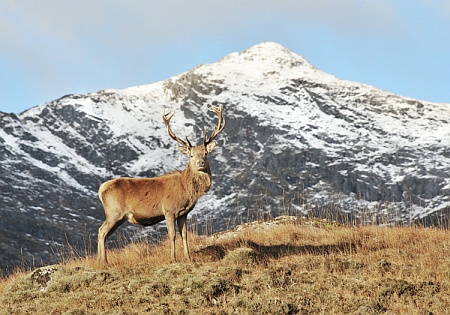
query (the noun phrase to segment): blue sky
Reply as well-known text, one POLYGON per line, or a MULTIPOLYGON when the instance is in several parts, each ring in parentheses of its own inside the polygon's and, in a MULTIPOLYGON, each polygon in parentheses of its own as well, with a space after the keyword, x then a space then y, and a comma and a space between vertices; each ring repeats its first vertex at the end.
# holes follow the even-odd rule
POLYGON ((230 0, 226 1, 196 0, 185 1, 177 0, 152 1, 96 0, 65 1, 61 0, 0 0, 0 111, 16 113, 72 93, 86 93, 108 88, 123 88, 160 81, 204 63, 213 63, 229 53, 244 50, 263 41, 277 42, 304 57, 316 67, 341 78, 369 84, 397 94, 428 101, 450 103, 450 0, 270 0, 230 0))

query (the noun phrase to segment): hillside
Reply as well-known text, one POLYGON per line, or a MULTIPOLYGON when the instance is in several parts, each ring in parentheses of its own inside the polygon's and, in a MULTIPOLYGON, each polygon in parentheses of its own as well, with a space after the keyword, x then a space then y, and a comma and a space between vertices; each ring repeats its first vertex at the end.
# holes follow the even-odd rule
MULTIPOLYGON (((274 220, 242 225, 232 231, 208 237, 191 236, 194 262, 169 264, 169 247, 167 243, 151 247, 145 243, 136 243, 123 250, 112 252, 110 266, 100 266, 92 259, 81 255, 78 259, 28 272, 17 273, 0 282, 0 314, 159 314, 448 314, 450 310, 450 290, 449 271, 450 239, 448 230, 410 227, 348 226, 329 221, 292 217, 281 217, 274 220)), ((179 242, 176 247, 181 251, 182 246, 179 242)))
MULTIPOLYGON (((0 267, 10 269, 23 262, 50 263, 55 259, 54 250, 69 245, 82 247, 86 239, 95 239, 104 216, 96 191, 103 181, 120 176, 154 176, 185 167, 186 160, 179 152, 176 143, 168 136, 161 118, 164 109, 177 111, 172 121, 174 131, 198 143, 204 126, 211 130, 216 118, 206 111, 210 103, 224 103, 224 115, 228 125, 218 139, 218 148, 210 156, 213 179, 211 191, 199 201, 190 217, 201 234, 210 228, 216 231, 223 231, 241 222, 255 219, 249 215, 257 210, 273 216, 283 213, 320 216, 321 208, 334 209, 328 212, 332 218, 350 218, 361 222, 408 223, 418 220, 446 222, 450 203, 450 105, 431 103, 403 97, 366 85, 337 78, 314 67, 302 57, 275 43, 262 43, 243 52, 233 53, 212 64, 201 65, 189 71, 160 82, 121 90, 107 90, 81 95, 69 95, 30 109, 17 115, 0 113, 0 190, 2 206, 0 210, 0 267)), ((146 229, 134 228, 142 236, 150 235, 152 242, 165 233, 164 225, 146 229)))

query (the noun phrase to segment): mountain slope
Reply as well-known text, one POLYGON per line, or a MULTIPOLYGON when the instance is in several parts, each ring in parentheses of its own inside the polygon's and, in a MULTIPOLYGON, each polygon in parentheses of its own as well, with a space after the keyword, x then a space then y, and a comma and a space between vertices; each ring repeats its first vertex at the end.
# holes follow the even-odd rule
MULTIPOLYGON (((303 58, 275 43, 262 43, 240 53, 234 53, 213 64, 203 65, 162 82, 120 90, 106 90, 83 95, 69 95, 18 114, 0 114, 0 189, 3 206, 1 210, 0 235, 2 251, 0 266, 17 264, 21 259, 49 260, 52 245, 83 243, 88 238, 96 239, 96 232, 104 217, 96 192, 102 181, 119 176, 153 176, 184 167, 187 161, 178 151, 176 143, 168 136, 161 118, 162 110, 177 112, 172 121, 174 132, 180 136, 187 135, 191 141, 199 143, 204 125, 211 131, 216 121, 214 115, 206 110, 209 103, 224 103, 227 126, 218 138, 219 148, 210 155, 213 183, 211 191, 199 201, 193 213, 201 231, 207 218, 212 219, 215 229, 225 229, 250 218, 249 213, 260 211, 274 215, 288 210, 299 214, 329 208, 332 216, 350 214, 361 219, 408 222, 434 213, 448 212, 450 203, 450 105, 425 102, 402 97, 363 84, 342 80, 316 69, 303 58)), ((142 234, 153 229, 138 230, 142 234)))

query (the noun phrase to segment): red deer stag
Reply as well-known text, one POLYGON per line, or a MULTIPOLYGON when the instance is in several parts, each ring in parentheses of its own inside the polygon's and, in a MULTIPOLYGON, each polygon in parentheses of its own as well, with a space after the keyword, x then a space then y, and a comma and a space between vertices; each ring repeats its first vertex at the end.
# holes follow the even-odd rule
POLYGON ((225 121, 222 116, 223 106, 211 106, 210 110, 218 115, 218 124, 208 139, 206 132, 206 128, 204 128, 203 144, 199 146, 192 146, 187 137, 185 142, 175 135, 169 125, 170 120, 175 113, 163 114, 162 117, 170 137, 180 144, 179 148, 182 153, 191 157, 184 171, 177 171, 154 178, 118 178, 105 182, 100 186, 98 194, 104 208, 106 219, 99 229, 98 236, 98 261, 107 262, 105 246, 106 239, 122 224, 127 220, 133 224, 152 225, 165 220, 171 245, 171 260, 175 262, 175 222, 176 222, 183 241, 185 259, 190 260, 187 238, 187 215, 194 207, 199 198, 207 193, 211 185, 211 172, 207 156, 216 146, 215 138, 222 132, 225 126, 225 121))

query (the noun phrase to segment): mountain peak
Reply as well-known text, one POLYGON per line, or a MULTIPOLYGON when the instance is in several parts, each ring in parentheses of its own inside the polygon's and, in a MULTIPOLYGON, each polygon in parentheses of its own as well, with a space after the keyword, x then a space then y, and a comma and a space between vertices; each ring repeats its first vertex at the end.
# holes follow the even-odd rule
POLYGON ((293 52, 287 48, 277 43, 273 42, 265 42, 255 45, 239 54, 245 58, 253 57, 253 59, 258 61, 263 62, 277 63, 281 65, 288 65, 291 67, 297 66, 301 66, 310 68, 314 68, 306 59, 299 55, 293 52))
POLYGON ((275 42, 264 42, 253 46, 244 51, 231 53, 216 63, 208 65, 204 65, 205 70, 214 72, 216 75, 220 73, 224 75, 228 75, 232 73, 242 76, 257 78, 257 79, 266 78, 268 74, 278 73, 284 77, 289 77, 295 73, 297 77, 299 69, 304 74, 309 72, 315 74, 318 70, 311 65, 306 59, 275 42))
POLYGON ((277 43, 273 42, 264 42, 253 46, 242 52, 237 53, 233 53, 225 57, 224 59, 242 59, 248 61, 253 61, 261 63, 268 63, 272 64, 277 63, 281 65, 300 66, 305 66, 310 68, 314 68, 308 61, 299 55, 291 51, 285 47, 277 43))

